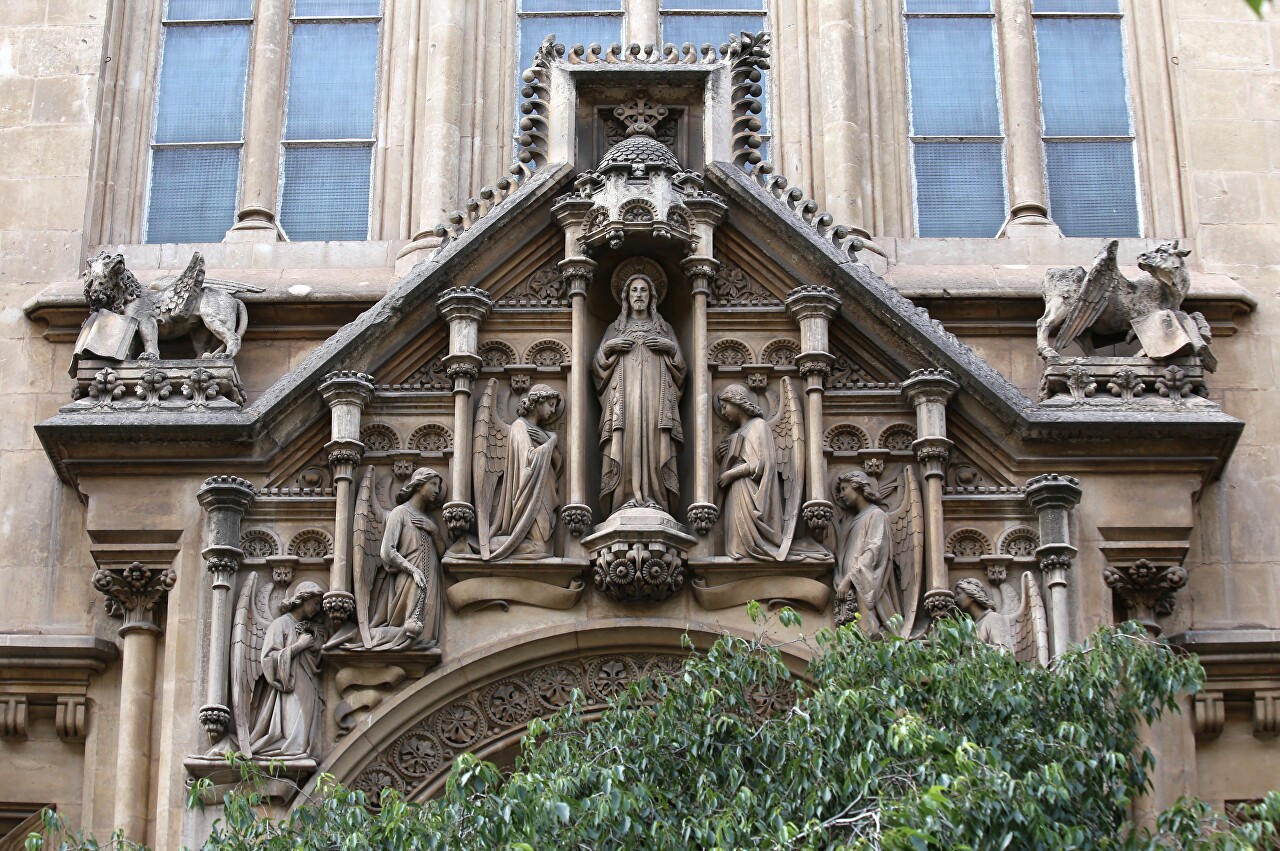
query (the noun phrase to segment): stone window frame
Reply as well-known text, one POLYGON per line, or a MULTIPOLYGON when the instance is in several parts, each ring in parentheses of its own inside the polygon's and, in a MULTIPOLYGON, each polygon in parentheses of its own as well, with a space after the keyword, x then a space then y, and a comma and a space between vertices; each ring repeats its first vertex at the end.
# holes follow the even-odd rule
MULTIPOLYGON (((94 166, 89 225, 91 245, 146 245, 150 192, 151 154, 158 97, 166 2, 128 4, 123 13, 112 17, 107 33, 107 56, 114 58, 114 74, 107 77, 99 109, 100 134, 94 166)), ((287 242, 277 223, 283 186, 284 138, 292 26, 299 20, 320 20, 314 16, 293 17, 294 0, 253 0, 240 163, 237 176, 235 218, 221 242, 287 242)), ((381 0, 379 16, 340 15, 323 17, 326 21, 378 20, 379 27, 371 167, 368 236, 359 242, 404 238, 397 210, 384 211, 384 186, 407 178, 409 162, 386 163, 386 136, 406 107, 392 96, 392 52, 403 52, 393 44, 391 28, 394 13, 406 9, 413 0, 381 0)))
MULTIPOLYGON (((1191 195, 1180 151, 1176 80, 1172 67, 1173 22, 1163 19, 1158 5, 1137 0, 1120 0, 1120 17, 1134 141, 1136 187, 1140 238, 1185 236, 1191 195)), ((1008 216, 1035 229, 1010 228, 1008 220, 1001 236, 1061 236, 1047 217, 1047 179, 1038 94, 1039 86, 1030 0, 993 0, 996 22, 996 61, 1006 144, 1006 179, 1008 216), (1009 83, 1023 82, 1019 102, 1027 103, 1025 92, 1032 93, 1031 108, 1014 106, 1009 83), (1007 33, 1019 15, 1024 35, 1010 43, 1007 33), (1029 76, 1019 82, 1009 71, 1025 67, 1029 76), (1011 138, 1016 133, 1023 136, 1015 146, 1011 138), (1027 189, 1042 186, 1039 195, 1027 189)), ((872 125, 897 128, 896 134, 883 133, 871 141, 881 163, 874 180, 881 197, 871 201, 876 209, 872 227, 888 236, 916 238, 915 199, 911 154, 904 2, 899 0, 882 20, 885 25, 882 36, 872 34, 877 10, 867 8, 867 48, 869 65, 893 68, 891 80, 882 73, 876 75, 884 90, 869 107, 872 125)))

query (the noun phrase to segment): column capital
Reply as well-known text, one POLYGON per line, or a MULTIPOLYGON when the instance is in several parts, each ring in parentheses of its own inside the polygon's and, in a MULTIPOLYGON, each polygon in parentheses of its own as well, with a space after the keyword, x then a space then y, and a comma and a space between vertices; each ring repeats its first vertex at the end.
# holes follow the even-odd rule
POLYGON ((1138 559, 1129 563, 1111 564, 1104 568, 1103 575, 1104 581, 1124 602, 1130 614, 1137 618, 1150 631, 1158 635, 1163 631, 1156 621, 1156 617, 1171 614, 1175 608, 1175 592, 1186 585, 1189 578, 1188 572, 1181 564, 1159 564, 1146 559, 1138 559))
POLYGON ((107 612, 110 616, 123 618, 124 622, 119 631, 122 636, 134 631, 147 631, 158 633, 162 631, 155 618, 155 611, 175 584, 176 574, 172 568, 147 567, 138 561, 122 568, 98 568, 92 576, 92 585, 106 597, 107 612))
POLYGON ((598 264, 595 260, 581 256, 567 258, 558 263, 558 267, 567 286, 568 292, 571 298, 575 296, 585 296, 587 289, 594 277, 598 264))
POLYGON ((1081 499, 1082 491, 1078 479, 1069 475, 1053 473, 1047 473, 1030 478, 1026 484, 1026 498, 1028 503, 1038 514, 1054 508, 1069 510, 1075 507, 1081 499))
POLYGON ((443 363, 447 377, 455 382, 455 389, 459 389, 459 383, 463 380, 472 381, 477 378, 483 361, 479 355, 467 353, 454 353, 443 357, 443 363))
POLYGON ((343 404, 354 405, 362 409, 372 396, 374 389, 373 376, 361 372, 344 370, 329 373, 320 386, 320 393, 331 408, 343 404))
POLYGON ((691 285, 692 293, 697 294, 710 294, 711 286, 721 264, 712 258, 703 256, 692 256, 681 261, 682 268, 691 285))
POLYGON ((324 448, 327 454, 328 462, 332 468, 345 464, 353 466, 361 461, 365 448, 363 443, 359 440, 341 439, 335 439, 326 444, 324 448))
POLYGON ((913 371, 902 385, 903 390, 916 408, 929 403, 945 405, 960 387, 950 371, 942 368, 926 368, 913 371))
POLYGON ((806 284, 795 287, 785 300, 786 309, 797 322, 813 319, 830 320, 840 308, 841 301, 835 289, 824 285, 806 284))
POLYGON ((197 497, 200 505, 207 510, 226 509, 243 515, 255 498, 256 492, 254 487, 249 481, 235 476, 221 475, 207 478, 198 491, 197 497))
POLYGON ((488 292, 478 287, 460 286, 444 290, 437 298, 437 307, 443 317, 451 324, 456 321, 480 323, 487 317, 494 304, 488 292))

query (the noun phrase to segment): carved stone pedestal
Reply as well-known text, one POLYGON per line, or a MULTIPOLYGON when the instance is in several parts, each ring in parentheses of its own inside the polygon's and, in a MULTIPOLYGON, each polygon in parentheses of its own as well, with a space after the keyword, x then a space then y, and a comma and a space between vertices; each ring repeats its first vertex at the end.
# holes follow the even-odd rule
POLYGON ((512 603, 548 609, 563 610, 571 608, 580 600, 585 587, 582 575, 591 564, 584 559, 552 558, 535 559, 512 557, 498 563, 485 563, 478 555, 450 554, 444 558, 444 567, 448 574, 458 581, 446 589, 446 598, 453 611, 467 613, 494 606, 507 611, 512 603))
POLYGON ((437 646, 427 650, 362 650, 332 649, 324 651, 325 666, 336 671, 334 682, 342 699, 332 710, 339 729, 339 737, 343 736, 355 726, 357 713, 368 714, 407 680, 420 678, 440 663, 443 654, 437 646))
POLYGON ((1040 405, 1047 407, 1074 407, 1083 406, 1127 409, 1156 407, 1174 403, 1217 411, 1219 406, 1206 398, 1205 369, 1199 357, 1175 358, 1159 361, 1144 357, 1095 357, 1083 358, 1055 357, 1048 360, 1040 388, 1040 405))
POLYGON ((167 412, 239 409, 246 399, 245 390, 233 360, 225 358, 205 358, 174 360, 133 360, 122 362, 93 359, 80 359, 74 375, 77 383, 73 393, 73 402, 60 410, 67 412, 116 410, 143 411, 150 410, 167 412))
POLYGON ((594 532, 582 539, 583 546, 591 553, 594 563, 592 574, 595 587, 607 596, 619 601, 656 602, 669 598, 681 589, 685 580, 685 559, 697 540, 686 528, 665 512, 655 508, 624 508, 596 526, 594 532))
POLYGON ((690 559, 689 566, 694 574, 692 589, 695 600, 705 610, 720 610, 741 606, 752 600, 774 607, 788 605, 816 612, 824 611, 831 596, 830 575, 835 559, 827 557, 785 562, 764 561, 718 557, 690 559))
MULTIPOLYGON (((314 759, 306 758, 284 759, 251 759, 255 767, 267 776, 262 785, 253 787, 255 792, 260 792, 268 802, 285 805, 295 796, 299 788, 316 770, 317 764, 314 759)), ((207 805, 221 804, 226 794, 242 782, 241 768, 231 765, 223 755, 210 754, 201 756, 191 756, 184 760, 184 766, 191 780, 207 779, 212 783, 200 793, 200 801, 207 805)))

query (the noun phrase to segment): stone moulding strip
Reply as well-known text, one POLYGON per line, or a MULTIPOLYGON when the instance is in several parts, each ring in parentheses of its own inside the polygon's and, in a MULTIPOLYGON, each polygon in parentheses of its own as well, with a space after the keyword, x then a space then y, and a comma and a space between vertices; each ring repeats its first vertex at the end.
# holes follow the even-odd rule
POLYGON ((536 580, 523 578, 494 576, 470 578, 457 583, 447 589, 446 596, 452 610, 462 613, 474 612, 487 607, 498 607, 505 611, 514 603, 545 609, 566 610, 575 606, 582 597, 585 585, 581 579, 574 579, 567 588, 536 580))
POLYGON ((704 578, 695 578, 692 583, 693 596, 699 605, 708 610, 721 610, 743 605, 752 600, 766 602, 771 610, 783 605, 797 605, 819 613, 824 611, 832 593, 829 584, 805 577, 793 576, 772 576, 747 578, 709 587, 704 578))

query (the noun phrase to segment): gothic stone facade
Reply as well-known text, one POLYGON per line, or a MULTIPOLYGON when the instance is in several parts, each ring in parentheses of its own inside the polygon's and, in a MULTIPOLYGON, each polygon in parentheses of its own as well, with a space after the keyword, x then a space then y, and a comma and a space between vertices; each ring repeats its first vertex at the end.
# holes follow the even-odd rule
MULTIPOLYGON (((1153 804, 1190 791, 1222 807, 1273 787, 1278 711, 1280 443, 1276 117, 1280 24, 1253 20, 1242 2, 1122 3, 1136 124, 1142 233, 1099 253, 1103 240, 1063 237, 1045 216, 1043 177, 1011 160, 1011 220, 998 239, 914 237, 899 12, 895 3, 770 3, 771 42, 738 36, 726 52, 540 49, 518 93, 511 4, 386 0, 369 241, 287 242, 276 224, 277 99, 251 98, 237 224, 220 243, 144 245, 147 149, 160 22, 150 5, 104 0, 16 0, 0 10, 1 277, 3 290, 0 566, 9 592, 0 599, 0 834, 48 803, 100 836, 117 827, 160 848, 198 842, 214 815, 183 808, 189 778, 223 780, 218 755, 231 747, 280 762, 288 778, 305 784, 320 769, 369 790, 391 785, 418 799, 434 794, 451 757, 467 749, 506 762, 529 718, 554 711, 575 687, 601 702, 630 679, 677 664, 682 632, 705 644, 721 631, 746 630, 745 600, 782 600, 804 612, 806 629, 859 615, 869 629, 897 614, 913 636, 956 601, 985 622, 982 634, 1036 665, 1100 625, 1131 616, 1202 655, 1208 688, 1150 737, 1162 761, 1153 804), (1115 318, 1148 349, 1039 358, 1035 333, 1048 269, 1080 265, 1091 274, 1048 273, 1064 290, 1062 349, 1115 318), (761 163, 755 80, 770 52, 771 165, 761 163), (196 315, 218 337, 193 352, 163 338, 196 315), (1129 280, 1153 299, 1114 307, 1097 283, 1129 280), (154 323, 159 358, 137 355, 154 323), (524 125, 513 144, 507 129, 520 101, 524 125)), ((1035 93, 1031 69, 1005 57, 1005 102, 1035 93)), ((259 23, 255 57, 284 32, 259 23)), ((627 32, 653 25, 634 3, 627 32)), ((997 4, 1006 31, 1019 4, 997 4)), ((1029 150, 1011 126, 1010 149, 1029 150)))

